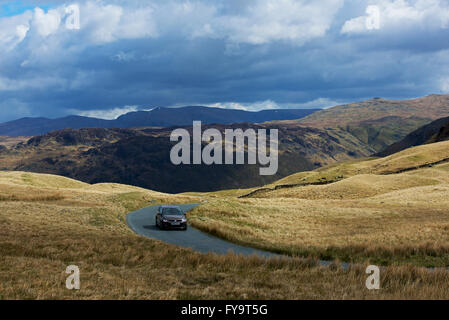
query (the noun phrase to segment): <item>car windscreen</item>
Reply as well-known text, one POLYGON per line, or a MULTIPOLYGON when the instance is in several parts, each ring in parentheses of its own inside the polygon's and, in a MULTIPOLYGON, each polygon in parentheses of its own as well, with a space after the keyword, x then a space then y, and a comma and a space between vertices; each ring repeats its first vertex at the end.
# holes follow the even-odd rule
POLYGON ((183 213, 180 209, 174 208, 163 208, 162 213, 164 215, 183 215, 183 213))

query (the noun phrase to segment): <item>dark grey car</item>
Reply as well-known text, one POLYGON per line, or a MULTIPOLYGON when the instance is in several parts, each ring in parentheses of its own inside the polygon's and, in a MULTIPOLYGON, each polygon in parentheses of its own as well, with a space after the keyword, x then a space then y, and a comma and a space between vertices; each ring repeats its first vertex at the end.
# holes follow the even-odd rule
POLYGON ((160 206, 156 215, 155 221, 156 225, 161 229, 176 229, 187 230, 187 219, 185 213, 177 206, 173 206, 163 205, 165 206, 160 206))

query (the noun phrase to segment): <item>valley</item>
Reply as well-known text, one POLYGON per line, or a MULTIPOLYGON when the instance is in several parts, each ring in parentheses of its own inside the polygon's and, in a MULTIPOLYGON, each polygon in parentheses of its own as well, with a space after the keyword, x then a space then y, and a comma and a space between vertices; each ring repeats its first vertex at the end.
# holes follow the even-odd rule
MULTIPOLYGON (((224 189, 253 187, 266 184, 296 172, 309 170, 339 161, 368 156, 375 152, 347 133, 340 130, 326 130, 293 126, 274 126, 266 124, 235 124, 225 125, 204 126, 204 130, 214 128, 222 132, 226 129, 279 129, 279 169, 274 176, 260 176, 259 165, 173 165, 170 160, 170 150, 177 143, 169 141, 171 130, 163 129, 81 129, 77 130, 67 129, 32 138, 26 142, 0 152, 0 169, 25 171, 55 174, 77 179, 88 183, 113 182, 134 185, 158 191, 173 193, 192 191, 215 191, 224 189)), ((184 127, 191 133, 191 127, 184 127)))

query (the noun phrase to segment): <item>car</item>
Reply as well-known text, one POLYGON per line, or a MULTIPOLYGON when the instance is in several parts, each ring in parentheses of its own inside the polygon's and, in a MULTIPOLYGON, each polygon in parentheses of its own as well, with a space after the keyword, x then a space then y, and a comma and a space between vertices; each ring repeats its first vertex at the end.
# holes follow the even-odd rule
POLYGON ((163 230, 168 229, 176 229, 187 230, 187 219, 185 214, 180 207, 176 206, 163 205, 159 207, 155 218, 155 222, 156 226, 163 230))

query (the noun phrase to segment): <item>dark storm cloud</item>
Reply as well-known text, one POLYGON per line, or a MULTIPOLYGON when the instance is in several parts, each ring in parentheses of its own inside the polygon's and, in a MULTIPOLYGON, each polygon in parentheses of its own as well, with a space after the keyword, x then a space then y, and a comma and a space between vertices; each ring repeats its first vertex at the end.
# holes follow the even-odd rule
POLYGON ((80 3, 81 30, 69 30, 65 28, 66 13, 61 2, 46 2, 51 11, 26 10, 0 20, 0 121, 31 115, 55 117, 72 113, 87 114, 92 111, 115 109, 119 115, 121 109, 200 104, 251 109, 281 107, 307 107, 322 106, 380 96, 390 98, 406 98, 449 91, 448 37, 449 9, 445 2, 433 0, 407 1, 356 1, 331 0, 319 1, 286 0, 216 1, 179 1, 146 1, 144 6, 137 1, 102 1, 80 3), (365 26, 365 8, 377 3, 382 18, 379 30, 367 30, 365 26))

